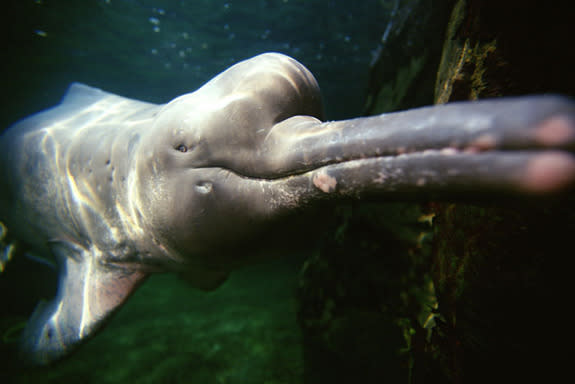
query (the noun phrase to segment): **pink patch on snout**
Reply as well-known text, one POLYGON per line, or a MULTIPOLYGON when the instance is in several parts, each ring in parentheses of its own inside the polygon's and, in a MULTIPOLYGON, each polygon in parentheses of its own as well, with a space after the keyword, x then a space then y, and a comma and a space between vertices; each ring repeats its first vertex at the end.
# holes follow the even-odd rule
POLYGON ((522 184, 528 190, 537 193, 543 193, 557 191, 575 182, 575 158, 567 153, 555 152, 551 152, 536 156, 528 163, 522 184))
POLYGON ((334 192, 338 181, 333 177, 322 171, 318 173, 314 174, 313 179, 313 183, 317 188, 326 193, 334 192))
POLYGON ((497 140, 494 136, 487 134, 483 134, 471 142, 469 146, 464 149, 464 152, 473 154, 482 152, 490 150, 495 148, 497 144, 497 140))
POLYGON ((569 140, 573 140, 575 136, 575 124, 566 117, 552 117, 542 122, 536 129, 535 136, 538 142, 546 146, 554 146, 567 144, 569 140))

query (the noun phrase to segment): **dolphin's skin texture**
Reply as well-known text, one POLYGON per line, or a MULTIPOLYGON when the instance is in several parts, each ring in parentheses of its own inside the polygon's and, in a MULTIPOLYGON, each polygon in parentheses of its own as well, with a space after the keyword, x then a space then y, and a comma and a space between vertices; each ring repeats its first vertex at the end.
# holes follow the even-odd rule
POLYGON ((0 138, 0 217, 10 238, 39 255, 57 257, 60 274, 58 295, 50 302, 38 305, 23 334, 22 357, 32 364, 45 365, 63 357, 96 331, 151 272, 180 272, 198 287, 211 290, 223 282, 231 271, 272 248, 282 248, 293 240, 279 230, 284 220, 292 220, 318 204, 345 198, 406 199, 472 199, 485 197, 550 194, 570 189, 575 183, 575 103, 554 95, 449 104, 365 118, 322 123, 322 106, 318 85, 309 71, 293 59, 276 53, 264 54, 234 65, 198 90, 161 106, 129 99, 74 83, 60 104, 11 126, 0 138))

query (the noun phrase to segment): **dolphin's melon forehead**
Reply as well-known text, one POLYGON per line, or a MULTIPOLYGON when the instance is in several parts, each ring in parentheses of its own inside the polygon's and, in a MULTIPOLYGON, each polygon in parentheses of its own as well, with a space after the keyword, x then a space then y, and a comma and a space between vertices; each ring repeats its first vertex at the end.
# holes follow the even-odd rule
MULTIPOLYGON (((290 108, 290 106, 303 105, 308 106, 297 113, 313 115, 321 114, 323 110, 319 88, 316 80, 309 70, 292 58, 279 53, 265 53, 250 59, 239 62, 223 72, 194 92, 177 97, 162 107, 163 114, 162 119, 175 120, 182 122, 186 119, 196 120, 198 111, 203 115, 211 111, 222 111, 229 107, 233 109, 254 107, 264 113, 274 111, 278 108, 290 108)), ((266 113, 270 116, 278 113, 266 113)))
POLYGON ((270 90, 270 82, 276 82, 281 79, 286 80, 294 89, 299 89, 303 86, 315 89, 319 88, 316 80, 309 70, 295 60, 285 55, 278 53, 265 53, 252 58, 237 63, 208 82, 197 91, 202 93, 202 97, 210 96, 219 97, 223 97, 229 93, 247 91, 248 89, 257 90, 270 90))

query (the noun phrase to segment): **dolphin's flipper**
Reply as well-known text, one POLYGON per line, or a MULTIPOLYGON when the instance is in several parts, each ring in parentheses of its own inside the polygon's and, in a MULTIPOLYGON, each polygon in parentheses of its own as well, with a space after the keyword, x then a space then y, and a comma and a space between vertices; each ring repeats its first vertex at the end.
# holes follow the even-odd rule
POLYGON ((22 342, 22 357, 28 362, 35 365, 50 363, 63 357, 95 333, 105 322, 124 302, 137 287, 148 276, 144 272, 116 266, 110 266, 102 263, 100 258, 69 243, 57 243, 52 248, 58 259, 60 267, 60 278, 58 292, 55 298, 49 302, 43 301, 37 306, 24 331, 22 342))

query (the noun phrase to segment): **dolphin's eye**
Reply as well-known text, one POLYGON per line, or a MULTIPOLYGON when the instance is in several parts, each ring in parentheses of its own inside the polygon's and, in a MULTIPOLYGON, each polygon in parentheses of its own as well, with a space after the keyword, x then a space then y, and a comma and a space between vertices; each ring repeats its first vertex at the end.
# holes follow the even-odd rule
POLYGON ((188 149, 186 145, 182 144, 181 144, 175 148, 177 149, 177 150, 181 152, 187 152, 188 149))

